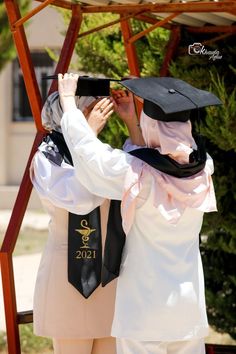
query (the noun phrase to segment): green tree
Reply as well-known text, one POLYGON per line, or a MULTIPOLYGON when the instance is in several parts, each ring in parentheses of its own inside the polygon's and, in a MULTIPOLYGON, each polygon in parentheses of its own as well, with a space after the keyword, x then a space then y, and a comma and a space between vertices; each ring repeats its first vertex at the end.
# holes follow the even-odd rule
MULTIPOLYGON (((4 2, 2 0, 0 3, 0 70, 2 70, 5 64, 9 61, 15 58, 16 54, 15 48, 12 37, 12 34, 10 30, 8 19, 4 2)), ((20 0, 18 1, 22 14, 26 12, 29 6, 30 0, 20 0)))

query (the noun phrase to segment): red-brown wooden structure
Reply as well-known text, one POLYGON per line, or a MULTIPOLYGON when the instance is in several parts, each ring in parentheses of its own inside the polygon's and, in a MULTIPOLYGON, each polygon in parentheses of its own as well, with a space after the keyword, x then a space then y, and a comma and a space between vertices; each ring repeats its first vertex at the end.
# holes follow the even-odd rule
MULTIPOLYGON (((218 36, 223 34, 230 35, 236 35, 236 25, 232 24, 236 21, 236 0, 212 0, 208 1, 200 0, 187 0, 183 1, 157 0, 152 1, 146 0, 141 3, 137 0, 118 0, 110 2, 109 0, 61 0, 36 0, 40 3, 32 10, 22 17, 16 0, 4 0, 9 20, 9 24, 17 51, 31 108, 37 131, 10 219, 0 251, 0 256, 4 302, 9 354, 21 354, 19 332, 19 324, 33 322, 33 311, 18 312, 17 310, 12 255, 31 193, 32 185, 29 176, 29 167, 33 156, 45 132, 41 123, 41 116, 42 101, 31 58, 30 52, 23 24, 47 6, 52 5, 71 10, 71 17, 55 73, 66 72, 70 63, 76 42, 81 37, 115 24, 120 23, 130 74, 140 76, 137 56, 134 42, 154 29, 163 26, 171 30, 171 34, 164 61, 160 71, 161 76, 168 76, 168 66, 176 51, 180 38, 180 24, 185 25, 189 32, 198 33, 214 33, 218 36), (83 33, 79 33, 84 14, 109 12, 119 15, 118 19, 83 33), (133 36, 130 20, 133 18, 151 24, 149 28, 133 36)), ((211 345, 206 345, 208 354, 215 354, 222 353, 227 354, 236 353, 236 348, 232 346, 211 345)), ((50 87, 49 94, 57 89, 57 83, 55 79, 50 87)))

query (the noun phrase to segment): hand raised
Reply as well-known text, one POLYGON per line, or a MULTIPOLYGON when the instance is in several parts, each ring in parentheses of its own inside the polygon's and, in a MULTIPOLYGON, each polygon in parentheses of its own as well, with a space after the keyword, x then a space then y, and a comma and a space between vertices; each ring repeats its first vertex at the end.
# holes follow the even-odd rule
POLYGON ((96 103, 92 109, 88 107, 87 108, 87 114, 85 114, 88 121, 88 123, 96 135, 98 135, 102 130, 106 124, 109 118, 114 111, 114 104, 112 98, 103 98, 96 103))
POLYGON ((63 75, 62 74, 58 74, 58 88, 60 100, 64 113, 65 112, 76 108, 75 99, 75 95, 77 87, 77 83, 79 75, 77 74, 70 73, 70 74, 67 73, 63 75))
POLYGON ((115 111, 119 116, 126 124, 130 121, 134 119, 134 118, 137 119, 136 114, 135 106, 134 102, 133 95, 130 91, 122 90, 114 90, 113 89, 112 94, 113 99, 114 97, 115 103, 114 107, 115 111))
POLYGON ((68 73, 63 74, 65 75, 59 74, 58 75, 58 87, 59 95, 63 97, 74 96, 77 88, 77 83, 79 75, 78 74, 68 73))

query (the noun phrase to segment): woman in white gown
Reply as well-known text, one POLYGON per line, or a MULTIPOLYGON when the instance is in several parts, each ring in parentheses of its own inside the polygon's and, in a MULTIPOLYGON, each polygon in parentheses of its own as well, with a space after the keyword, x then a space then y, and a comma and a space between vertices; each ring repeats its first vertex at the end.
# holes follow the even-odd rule
MULTIPOLYGON (((90 193, 78 180, 75 175, 73 166, 64 160, 58 160, 53 161, 48 154, 57 152, 57 148, 52 141, 48 142, 44 141, 39 147, 32 162, 31 171, 31 177, 33 185, 37 192, 45 209, 50 216, 48 240, 43 253, 38 271, 34 295, 34 333, 38 335, 53 338, 54 354, 116 354, 115 341, 110 335, 114 306, 116 283, 111 284, 106 288, 98 287, 87 300, 68 282, 67 273, 68 227, 68 216, 69 212, 76 214, 87 214, 101 204, 101 223, 103 243, 105 238, 109 201, 90 193)), ((50 131, 61 132, 60 121, 63 113, 60 105, 58 91, 48 97, 42 111, 42 120, 44 127, 50 131)), ((102 115, 99 110, 95 111, 99 105, 93 97, 83 97, 76 103, 83 109, 87 108, 87 113, 91 112, 89 121, 95 132, 99 129, 97 115, 102 115), (95 104, 95 110, 90 111, 95 104)), ((110 101, 105 99, 101 102, 107 106, 107 112, 102 113, 109 115, 114 111, 110 101)))
MULTIPOLYGON (((199 238, 204 212, 216 211, 216 202, 212 180, 213 164, 212 158, 208 154, 204 165, 198 172, 188 177, 178 178, 154 168, 140 159, 120 150, 112 148, 98 139, 89 126, 83 114, 75 105, 74 94, 77 83, 77 75, 59 75, 59 91, 64 112, 62 120, 62 131, 72 156, 77 176, 82 184, 92 193, 105 198, 121 200, 121 210, 123 227, 126 234, 126 239, 117 286, 115 312, 111 334, 117 338, 117 354, 205 354, 204 338, 208 333, 208 326, 205 303, 203 270, 199 248, 199 238)), ((147 147, 154 149, 162 155, 167 155, 178 164, 179 169, 188 165, 197 148, 196 143, 191 133, 191 123, 182 113, 185 121, 165 122, 154 119, 142 111, 140 121, 143 137, 147 147)))

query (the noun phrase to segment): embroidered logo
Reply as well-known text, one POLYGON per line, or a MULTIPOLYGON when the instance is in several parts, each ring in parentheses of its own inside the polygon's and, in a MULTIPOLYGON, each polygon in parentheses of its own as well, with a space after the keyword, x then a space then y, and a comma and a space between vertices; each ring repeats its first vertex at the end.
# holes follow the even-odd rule
POLYGON ((96 250, 82 250, 81 252, 81 249, 88 249, 90 248, 88 243, 89 243, 90 236, 92 232, 96 231, 96 229, 93 229, 88 226, 88 223, 86 219, 83 219, 80 225, 84 228, 80 229, 75 229, 75 231, 82 235, 82 242, 83 246, 80 247, 80 250, 76 251, 76 257, 77 259, 84 258, 96 258, 96 250))

